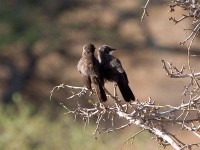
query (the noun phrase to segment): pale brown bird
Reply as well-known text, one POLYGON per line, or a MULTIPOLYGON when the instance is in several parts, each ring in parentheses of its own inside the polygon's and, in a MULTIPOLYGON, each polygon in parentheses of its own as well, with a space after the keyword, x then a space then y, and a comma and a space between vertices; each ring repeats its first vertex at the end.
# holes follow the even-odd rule
POLYGON ((102 70, 101 73, 104 79, 105 79, 112 82, 118 86, 121 93, 123 97, 126 102, 134 101, 135 99, 135 97, 130 87, 129 88, 129 83, 127 75, 124 69, 123 68, 121 63, 119 59, 118 58, 113 56, 112 53, 112 52, 117 49, 112 48, 107 45, 104 45, 100 47, 98 53, 98 57, 101 69, 102 70))
POLYGON ((87 43, 89 44, 85 44, 83 48, 82 57, 79 61, 77 67, 78 71, 81 73, 82 77, 82 79, 85 85, 88 89, 92 91, 92 84, 94 88, 99 101, 102 102, 103 102, 107 101, 107 97, 104 90, 103 86, 103 82, 100 76, 99 69, 99 63, 95 56, 94 57, 95 47, 93 44, 87 43))

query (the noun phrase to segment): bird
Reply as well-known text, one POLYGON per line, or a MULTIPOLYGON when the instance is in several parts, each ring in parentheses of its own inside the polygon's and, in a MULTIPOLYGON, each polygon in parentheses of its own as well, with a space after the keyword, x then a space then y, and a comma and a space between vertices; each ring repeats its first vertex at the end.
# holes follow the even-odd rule
POLYGON ((96 49, 94 45, 90 43, 88 43, 84 45, 83 48, 82 56, 77 65, 77 68, 81 75, 82 75, 82 79, 84 83, 88 90, 89 89, 93 93, 92 89, 92 85, 93 85, 95 92, 99 101, 101 102, 105 102, 107 101, 107 97, 105 92, 104 90, 103 83, 103 79, 100 75, 99 71, 99 67, 100 67, 98 59, 96 58, 94 54, 95 50, 96 49))
POLYGON ((102 75, 104 79, 110 81, 114 83, 115 90, 116 90, 116 86, 118 86, 122 96, 126 102, 134 101, 135 99, 135 97, 130 87, 129 88, 129 83, 127 75, 125 71, 122 66, 121 61, 116 57, 112 55, 113 51, 117 49, 111 47, 107 45, 103 45, 99 48, 98 53, 98 59, 100 64, 101 72, 101 77, 102 75))

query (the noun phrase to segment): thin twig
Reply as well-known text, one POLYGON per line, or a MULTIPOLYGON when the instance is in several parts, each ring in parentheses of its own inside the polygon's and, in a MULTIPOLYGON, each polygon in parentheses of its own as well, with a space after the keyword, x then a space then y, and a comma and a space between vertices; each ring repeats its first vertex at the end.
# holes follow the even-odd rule
POLYGON ((148 16, 149 16, 148 12, 147 11, 147 7, 150 1, 151 0, 147 0, 146 4, 142 7, 143 9, 143 13, 141 17, 141 22, 142 22, 145 15, 148 16))

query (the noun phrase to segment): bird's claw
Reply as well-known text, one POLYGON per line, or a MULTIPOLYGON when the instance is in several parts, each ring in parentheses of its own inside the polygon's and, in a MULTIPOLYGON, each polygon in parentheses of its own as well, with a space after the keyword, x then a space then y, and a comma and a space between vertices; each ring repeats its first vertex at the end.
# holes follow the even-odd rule
POLYGON ((90 97, 93 93, 93 91, 90 91, 89 94, 90 97))

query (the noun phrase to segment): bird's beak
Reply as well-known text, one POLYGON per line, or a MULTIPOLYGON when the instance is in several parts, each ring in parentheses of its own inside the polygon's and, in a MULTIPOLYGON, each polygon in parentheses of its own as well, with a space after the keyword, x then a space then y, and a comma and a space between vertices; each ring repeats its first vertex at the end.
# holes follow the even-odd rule
POLYGON ((118 49, 112 48, 111 47, 111 51, 114 51, 118 49))
POLYGON ((114 53, 112 52, 118 49, 110 48, 109 56, 110 55, 111 55, 114 53))
POLYGON ((118 50, 114 48, 110 48, 111 52, 110 50, 109 55, 112 55, 115 50, 118 50))

